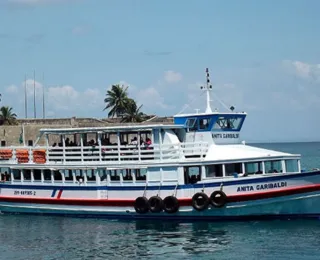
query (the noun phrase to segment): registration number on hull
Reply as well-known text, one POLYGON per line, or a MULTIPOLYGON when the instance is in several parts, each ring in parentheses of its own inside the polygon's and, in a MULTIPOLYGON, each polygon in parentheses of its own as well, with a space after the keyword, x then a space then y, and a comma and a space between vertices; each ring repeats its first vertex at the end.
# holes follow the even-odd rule
POLYGON ((36 191, 30 191, 18 190, 14 190, 14 195, 20 195, 27 196, 25 195, 30 196, 34 196, 36 195, 36 191))

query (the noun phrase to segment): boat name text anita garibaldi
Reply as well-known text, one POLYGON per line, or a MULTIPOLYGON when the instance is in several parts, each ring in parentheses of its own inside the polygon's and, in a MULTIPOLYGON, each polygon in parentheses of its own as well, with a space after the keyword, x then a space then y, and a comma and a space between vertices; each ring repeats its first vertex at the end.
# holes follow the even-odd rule
POLYGON ((255 190, 259 191, 260 190, 271 189, 278 188, 282 188, 287 186, 287 182, 276 182, 276 183, 258 184, 254 186, 253 185, 241 186, 237 188, 237 192, 251 191, 255 191, 255 190))

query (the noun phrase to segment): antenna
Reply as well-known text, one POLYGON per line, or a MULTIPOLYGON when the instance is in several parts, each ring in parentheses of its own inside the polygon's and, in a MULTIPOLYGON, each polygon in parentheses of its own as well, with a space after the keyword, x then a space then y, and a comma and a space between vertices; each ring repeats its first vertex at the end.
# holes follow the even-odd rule
POLYGON ((211 101, 210 96, 210 92, 212 89, 212 85, 210 83, 210 79, 209 70, 210 69, 206 68, 206 86, 204 87, 202 86, 199 88, 207 90, 206 91, 207 97, 207 107, 205 112, 208 113, 212 113, 212 110, 210 104, 211 101))
POLYGON ((43 107, 43 119, 45 119, 45 92, 44 77, 44 72, 43 74, 43 83, 42 90, 43 94, 42 92, 43 96, 43 105, 42 103, 43 107))
POLYGON ((25 89, 25 94, 24 92, 25 96, 25 118, 29 117, 28 116, 27 111, 27 76, 25 73, 25 82, 24 86, 25 84, 24 88, 25 87, 24 91, 25 89))
POLYGON ((35 84, 36 86, 35 81, 35 69, 34 71, 34 118, 36 118, 36 87, 35 84))

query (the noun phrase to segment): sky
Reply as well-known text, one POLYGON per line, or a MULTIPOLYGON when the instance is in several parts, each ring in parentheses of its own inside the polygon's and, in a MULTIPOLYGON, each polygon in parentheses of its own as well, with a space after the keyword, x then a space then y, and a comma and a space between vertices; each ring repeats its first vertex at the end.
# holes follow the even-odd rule
POLYGON ((239 111, 246 111, 248 115, 243 127, 241 137, 248 141, 309 141, 320 140, 320 36, 319 32, 320 20, 320 0, 271 0, 267 1, 241 0, 196 0, 164 0, 160 1, 138 0, 0 0, 0 91, 2 95, 0 106, 11 106, 20 118, 25 118, 24 89, 26 76, 27 89, 28 118, 34 117, 33 80, 35 70, 36 88, 36 118, 43 118, 42 99, 44 90, 46 118, 83 117, 107 118, 104 101, 106 92, 113 83, 128 86, 129 96, 135 99, 145 113, 163 116, 171 116, 181 112, 205 111, 205 96, 199 87, 205 83, 205 69, 209 68, 213 90, 212 107, 224 112, 232 105, 239 111))

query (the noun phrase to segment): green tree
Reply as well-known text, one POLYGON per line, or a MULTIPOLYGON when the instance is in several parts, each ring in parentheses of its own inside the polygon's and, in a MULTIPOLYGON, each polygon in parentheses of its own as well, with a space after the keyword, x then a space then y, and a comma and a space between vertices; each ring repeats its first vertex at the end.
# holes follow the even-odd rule
POLYGON ((108 90, 105 98, 104 101, 106 104, 106 108, 105 106, 104 110, 109 109, 108 117, 118 117, 123 116, 126 110, 126 108, 128 101, 128 96, 127 91, 128 87, 121 86, 118 84, 114 85, 112 85, 111 90, 108 90))
POLYGON ((145 116, 145 114, 139 110, 142 108, 142 105, 138 107, 135 101, 135 100, 129 98, 127 101, 126 106, 126 108, 124 112, 122 122, 141 122, 144 120, 145 116))
POLYGON ((7 124, 9 125, 16 124, 16 119, 17 115, 12 111, 12 107, 4 106, 3 105, 0 109, 0 124, 7 124))

